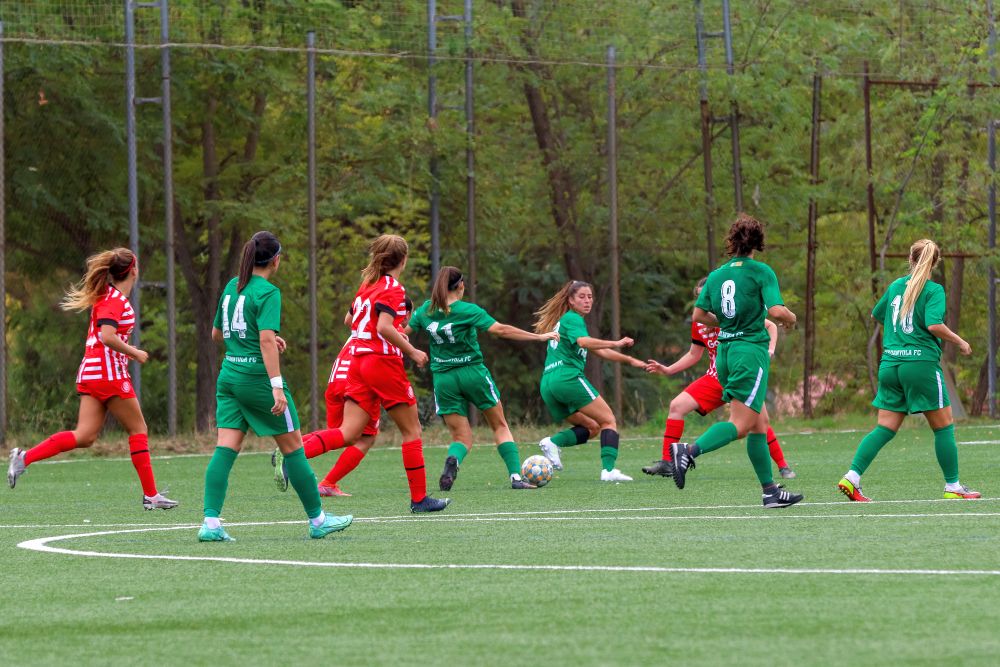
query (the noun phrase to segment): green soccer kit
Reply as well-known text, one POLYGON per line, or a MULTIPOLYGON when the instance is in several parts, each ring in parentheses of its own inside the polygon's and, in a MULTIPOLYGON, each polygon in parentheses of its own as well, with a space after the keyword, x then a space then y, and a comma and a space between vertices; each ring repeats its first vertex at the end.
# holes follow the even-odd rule
POLYGON ((475 304, 459 301, 450 304, 448 314, 439 309, 431 310, 431 301, 427 301, 414 312, 409 324, 412 330, 426 333, 430 341, 430 365, 433 381, 437 415, 456 414, 468 416, 467 404, 471 403, 481 410, 492 408, 500 402, 500 394, 490 373, 486 367, 478 341, 479 333, 487 330, 497 322, 487 311, 475 304))
POLYGON ((246 432, 249 427, 260 436, 270 436, 296 431, 300 426, 295 406, 286 384, 284 391, 288 406, 282 414, 274 416, 271 412, 274 402, 272 390, 261 352, 259 334, 264 330, 280 331, 281 299, 280 290, 261 276, 252 276, 242 292, 237 291, 238 278, 234 278, 227 284, 221 296, 213 326, 222 331, 225 344, 225 354, 217 384, 217 426, 246 432))
POLYGON ((913 310, 905 319, 900 316, 904 294, 910 275, 894 280, 873 310, 871 315, 883 324, 883 352, 879 369, 879 387, 873 405, 877 408, 899 413, 917 413, 949 407, 950 401, 940 366, 941 341, 928 330, 928 326, 944 323, 946 304, 944 289, 940 284, 928 280, 916 301, 913 310))
POLYGON ((577 339, 589 336, 584 318, 577 311, 569 310, 560 319, 554 328, 560 335, 559 341, 549 341, 540 387, 542 398, 554 420, 560 422, 598 398, 598 392, 583 374, 588 351, 577 344, 577 339))
POLYGON ((775 273, 768 265, 748 257, 734 257, 710 274, 697 300, 696 306, 715 315, 719 321, 718 351, 716 361, 719 379, 724 389, 723 398, 726 402, 740 401, 758 413, 763 409, 767 388, 770 358, 768 352, 769 336, 763 322, 769 308, 783 303, 775 273))

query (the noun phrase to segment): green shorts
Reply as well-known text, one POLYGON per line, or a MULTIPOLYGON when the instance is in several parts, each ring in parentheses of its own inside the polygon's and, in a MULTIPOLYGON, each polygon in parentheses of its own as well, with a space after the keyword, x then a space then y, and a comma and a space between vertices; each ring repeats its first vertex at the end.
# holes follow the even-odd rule
POLYGON ((723 399, 726 403, 736 401, 743 403, 759 414, 763 410, 768 382, 770 358, 766 345, 739 341, 718 344, 716 363, 719 381, 723 387, 723 399))
POLYGON ((556 371, 548 373, 542 375, 540 389, 542 398, 552 417, 556 422, 560 422, 600 397, 598 392, 583 374, 571 374, 556 371))
POLYGON ((488 369, 482 363, 477 365, 456 367, 449 370, 432 374, 436 411, 438 415, 456 414, 468 417, 468 403, 471 403, 481 410, 486 410, 495 406, 500 402, 500 394, 488 369))
POLYGON ((273 393, 267 378, 255 379, 249 382, 242 378, 233 378, 231 374, 220 374, 217 384, 216 398, 217 402, 216 419, 218 428, 236 429, 246 433, 249 427, 259 436, 272 436, 292 432, 300 428, 299 420, 293 399, 285 385, 284 392, 288 405, 284 413, 277 415, 270 413, 274 403, 273 393))
POLYGON ((907 361, 905 362, 883 362, 880 366, 878 376, 879 384, 877 394, 872 404, 878 409, 907 414, 917 413, 935 410, 950 406, 950 399, 939 364, 934 361, 907 361))

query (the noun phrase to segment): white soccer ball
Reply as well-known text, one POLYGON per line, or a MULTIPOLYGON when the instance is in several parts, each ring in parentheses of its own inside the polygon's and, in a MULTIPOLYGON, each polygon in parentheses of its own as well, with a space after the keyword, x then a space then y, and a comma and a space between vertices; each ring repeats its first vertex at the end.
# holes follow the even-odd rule
POLYGON ((521 476, 525 481, 538 487, 544 486, 552 479, 553 469, 551 462, 545 456, 539 455, 533 455, 525 460, 521 468, 521 476))

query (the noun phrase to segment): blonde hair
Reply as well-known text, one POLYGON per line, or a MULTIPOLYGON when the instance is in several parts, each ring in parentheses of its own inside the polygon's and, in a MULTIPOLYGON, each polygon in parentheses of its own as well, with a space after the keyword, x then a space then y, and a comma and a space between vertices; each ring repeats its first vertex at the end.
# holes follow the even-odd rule
POLYGON ((933 270, 940 260, 940 251, 938 247, 932 240, 922 239, 915 242, 910 248, 909 256, 910 272, 910 278, 907 283, 900 313, 900 318, 905 318, 911 315, 915 306, 916 302, 933 270))
POLYGON ((136 258, 133 252, 128 248, 120 247, 93 255, 87 258, 86 265, 87 269, 83 278, 69 288, 60 305, 63 310, 84 311, 91 307, 104 295, 109 284, 126 279, 135 264, 136 258))
POLYGON ((582 288, 593 288, 589 283, 582 281, 569 281, 538 310, 534 313, 536 317, 534 328, 535 333, 546 333, 553 330, 561 317, 570 309, 569 300, 582 288))
POLYGON ((408 254, 408 244, 401 236, 390 234, 384 234, 372 241, 369 247, 369 263, 362 272, 362 285, 370 285, 376 282, 383 275, 400 265, 406 258, 408 254))

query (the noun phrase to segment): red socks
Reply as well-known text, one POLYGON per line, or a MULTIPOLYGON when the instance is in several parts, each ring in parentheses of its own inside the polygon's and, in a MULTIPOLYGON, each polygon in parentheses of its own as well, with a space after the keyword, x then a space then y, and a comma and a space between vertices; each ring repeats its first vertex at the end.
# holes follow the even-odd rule
POLYGON ((72 431, 67 431, 54 434, 26 452, 24 461, 26 466, 31 465, 32 463, 52 457, 64 452, 74 449, 77 445, 75 437, 72 431))
POLYGON ((330 451, 344 447, 345 442, 341 429, 328 429, 313 432, 303 436, 303 446, 306 458, 311 459, 330 451))
POLYGON ((672 444, 679 441, 683 434, 685 423, 683 419, 666 419, 665 430, 663 440, 662 459, 668 461, 672 460, 671 449, 672 444))
POLYGON ((410 490, 411 502, 419 502, 426 497, 426 480, 422 447, 422 440, 416 440, 402 443, 402 457, 410 490))
POLYGON ((357 467, 366 454, 354 445, 344 448, 335 465, 320 483, 326 486, 334 486, 342 479, 357 467))
POLYGON ((769 426, 766 434, 768 446, 771 458, 779 468, 783 468, 788 467, 782 450, 776 435, 771 427, 769 426))
POLYGON ((129 448, 132 462, 140 480, 144 495, 151 497, 157 495, 157 489, 152 469, 148 443, 148 438, 147 434, 137 434, 129 436, 129 448))

